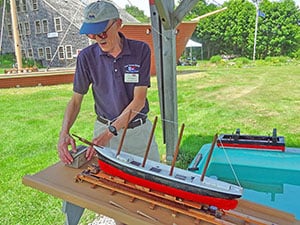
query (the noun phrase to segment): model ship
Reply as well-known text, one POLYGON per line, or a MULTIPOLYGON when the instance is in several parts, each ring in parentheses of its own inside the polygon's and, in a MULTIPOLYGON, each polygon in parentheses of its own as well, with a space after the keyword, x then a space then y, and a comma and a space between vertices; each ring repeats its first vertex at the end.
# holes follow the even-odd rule
POLYGON ((285 151, 285 144, 284 137, 282 136, 277 136, 277 131, 274 127, 272 136, 254 135, 241 135, 240 133, 240 129, 237 129, 235 134, 221 134, 218 139, 217 143, 218 147, 233 148, 255 149, 258 150, 272 150, 285 151))
MULTIPOLYGON (((186 201, 191 201, 205 205, 214 206, 220 209, 228 210, 236 208, 238 201, 236 200, 242 196, 243 188, 239 186, 211 178, 205 176, 205 172, 202 174, 196 174, 191 171, 178 168, 174 166, 178 154, 180 141, 182 136, 184 124, 181 129, 180 135, 174 155, 172 165, 169 165, 151 160, 147 160, 148 153, 150 148, 150 144, 148 144, 144 157, 138 156, 121 151, 123 141, 126 134, 126 127, 124 130, 118 150, 96 145, 76 135, 73 135, 83 142, 93 146, 97 153, 99 167, 101 171, 108 175, 120 178, 125 181, 149 189, 149 191, 154 191, 186 201)), ((153 126, 150 139, 148 143, 151 143, 157 120, 156 116, 153 126)), ((212 151, 216 142, 217 136, 216 134, 210 151, 212 151)))
POLYGON ((174 168, 173 173, 170 177, 171 166, 161 163, 149 160, 144 167, 142 166, 143 158, 123 152, 116 156, 116 151, 112 149, 105 147, 102 148, 95 146, 95 150, 97 151, 99 165, 101 170, 106 173, 113 176, 119 177, 129 182, 157 191, 186 200, 198 202, 202 204, 212 205, 222 209, 232 209, 236 207, 237 203, 235 199, 242 196, 242 188, 238 186, 217 180, 212 178, 206 177, 201 182, 201 175, 185 170, 178 168, 174 168))

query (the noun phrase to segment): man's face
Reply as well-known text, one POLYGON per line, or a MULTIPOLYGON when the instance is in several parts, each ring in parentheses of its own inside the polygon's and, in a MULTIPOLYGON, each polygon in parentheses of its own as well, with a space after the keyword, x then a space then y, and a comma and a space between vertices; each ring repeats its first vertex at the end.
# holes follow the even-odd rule
POLYGON ((108 52, 109 54, 116 44, 116 39, 118 36, 118 20, 110 20, 108 24, 106 29, 102 33, 96 34, 88 34, 87 36, 91 39, 95 40, 99 45, 103 52, 108 52))

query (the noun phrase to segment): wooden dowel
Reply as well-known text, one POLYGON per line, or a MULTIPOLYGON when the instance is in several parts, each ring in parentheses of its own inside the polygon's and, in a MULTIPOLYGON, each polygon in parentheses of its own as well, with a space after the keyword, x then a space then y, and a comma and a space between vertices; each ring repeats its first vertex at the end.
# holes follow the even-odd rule
POLYGON ((144 157, 142 165, 142 167, 144 167, 148 156, 148 154, 150 150, 151 145, 154 134, 154 133, 156 126, 158 117, 156 116, 154 120, 150 136, 148 142, 146 151, 144 157))
POLYGON ((102 148, 104 147, 93 143, 92 142, 87 140, 87 139, 81 137, 75 134, 73 134, 71 135, 77 138, 82 142, 91 146, 96 146, 102 148))
POLYGON ((186 125, 182 124, 180 134, 178 139, 176 148, 173 158, 171 167, 170 171, 169 176, 172 176, 173 174, 174 167, 176 162, 179 151, 180 144, 183 133, 184 127, 186 125))
POLYGON ((125 126, 121 139, 119 144, 118 149, 116 156, 116 157, 120 154, 123 144, 127 130, 130 120, 131 115, 131 111, 130 109, 126 125, 125 126))
POLYGON ((208 157, 206 161, 206 163, 200 178, 201 182, 203 181, 206 173, 206 171, 208 167, 212 154, 213 151, 217 140, 218 136, 216 133, 213 139, 213 141, 211 145, 208 157))

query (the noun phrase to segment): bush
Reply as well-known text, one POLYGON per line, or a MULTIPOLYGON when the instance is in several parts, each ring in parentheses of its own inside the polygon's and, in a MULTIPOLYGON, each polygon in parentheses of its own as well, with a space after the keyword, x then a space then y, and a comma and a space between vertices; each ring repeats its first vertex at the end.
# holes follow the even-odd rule
POLYGON ((265 61, 272 64, 285 64, 291 61, 292 60, 288 57, 284 56, 272 57, 269 56, 265 58, 265 61))
POLYGON ((293 58, 300 60, 300 48, 297 52, 293 53, 293 58))
POLYGON ((219 55, 214 55, 216 56, 212 56, 210 59, 210 62, 213 63, 220 63, 222 61, 222 57, 219 55))
POLYGON ((240 58, 235 58, 234 61, 238 67, 242 67, 244 65, 250 64, 251 62, 248 58, 244 57, 238 57, 240 58))
POLYGON ((0 68, 11 68, 15 61, 15 56, 12 54, 3 54, 5 55, 0 55, 0 68))
MULTIPOLYGON (((6 54, 0 55, 0 68, 7 69, 12 68, 15 63, 16 63, 16 59, 14 54, 10 53, 6 54)), ((31 67, 35 66, 39 68, 43 68, 42 67, 41 63, 34 61, 33 59, 23 58, 22 60, 23 68, 27 67, 31 67)))

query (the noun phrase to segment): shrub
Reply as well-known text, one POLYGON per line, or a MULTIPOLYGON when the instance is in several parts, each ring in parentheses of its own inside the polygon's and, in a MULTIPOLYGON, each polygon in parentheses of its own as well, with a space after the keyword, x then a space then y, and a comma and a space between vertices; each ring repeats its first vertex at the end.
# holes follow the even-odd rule
POLYGON ((291 61, 292 60, 288 57, 284 56, 271 57, 269 56, 265 58, 265 61, 272 64, 285 64, 291 61))
POLYGON ((250 64, 251 62, 248 58, 244 57, 238 57, 240 58, 235 58, 234 61, 238 67, 242 67, 244 65, 250 64))
POLYGON ((212 56, 210 59, 210 62, 213 63, 220 63, 222 61, 222 57, 219 55, 214 55, 216 56, 212 56))

